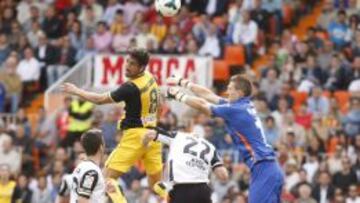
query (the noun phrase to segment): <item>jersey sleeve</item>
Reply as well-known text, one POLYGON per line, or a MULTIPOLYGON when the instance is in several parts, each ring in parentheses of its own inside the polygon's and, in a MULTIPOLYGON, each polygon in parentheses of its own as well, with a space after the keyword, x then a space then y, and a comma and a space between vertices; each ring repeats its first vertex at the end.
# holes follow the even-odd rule
POLYGON ((214 154, 210 163, 213 170, 217 167, 222 166, 223 166, 223 163, 218 152, 217 152, 215 149, 214 154))
POLYGON ((157 136, 155 137, 154 141, 159 141, 165 144, 170 145, 171 143, 175 138, 177 133, 175 132, 169 132, 161 128, 157 127, 153 128, 151 129, 153 129, 157 132, 157 136))
POLYGON ((88 170, 90 171, 85 172, 81 178, 78 186, 76 191, 78 195, 89 199, 96 186, 99 178, 99 175, 97 171, 93 170, 88 170))
POLYGON ((212 115, 216 117, 226 118, 229 113, 230 111, 231 113, 231 108, 229 104, 223 103, 225 104, 213 105, 210 107, 212 115))
POLYGON ((62 197, 67 195, 69 191, 70 187, 70 186, 67 181, 66 178, 66 176, 63 176, 60 187, 59 191, 58 195, 59 193, 59 196, 63 196, 62 197))
POLYGON ((111 98, 114 102, 119 102, 124 101, 134 96, 137 91, 139 91, 137 87, 133 83, 129 82, 126 82, 117 89, 109 93, 109 94, 111 98))

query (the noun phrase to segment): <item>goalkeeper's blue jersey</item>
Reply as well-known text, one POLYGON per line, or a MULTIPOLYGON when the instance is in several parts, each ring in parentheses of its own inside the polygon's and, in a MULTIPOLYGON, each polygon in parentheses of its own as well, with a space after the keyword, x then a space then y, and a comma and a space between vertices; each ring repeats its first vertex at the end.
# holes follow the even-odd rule
POLYGON ((256 111, 252 102, 249 97, 243 97, 236 101, 231 103, 223 100, 217 105, 213 105, 211 109, 213 116, 220 117, 224 119, 228 133, 231 135, 232 139, 244 160, 247 165, 252 168, 254 164, 260 161, 266 160, 270 160, 275 159, 275 154, 273 148, 267 143, 261 121, 257 115, 256 111))

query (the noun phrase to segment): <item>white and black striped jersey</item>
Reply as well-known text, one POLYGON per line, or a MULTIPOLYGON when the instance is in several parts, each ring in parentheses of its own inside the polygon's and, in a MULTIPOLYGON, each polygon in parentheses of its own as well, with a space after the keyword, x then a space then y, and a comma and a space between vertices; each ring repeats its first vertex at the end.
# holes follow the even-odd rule
POLYGON ((76 203, 79 196, 89 199, 91 203, 103 203, 106 201, 105 186, 105 181, 99 166, 93 162, 89 160, 85 160, 80 163, 74 170, 72 174, 72 181, 70 197, 70 203, 76 203))
POLYGON ((167 164, 169 182, 173 184, 209 183, 209 175, 213 169, 224 164, 222 162, 217 152, 215 147, 209 142, 203 138, 191 133, 177 132, 172 133, 161 130, 163 129, 156 128, 158 133, 155 139, 156 140, 168 145, 169 145, 169 152, 167 164))
POLYGON ((72 178, 72 174, 64 174, 62 178, 61 185, 59 191, 59 195, 63 197, 66 196, 70 195, 70 192, 73 179, 72 178))

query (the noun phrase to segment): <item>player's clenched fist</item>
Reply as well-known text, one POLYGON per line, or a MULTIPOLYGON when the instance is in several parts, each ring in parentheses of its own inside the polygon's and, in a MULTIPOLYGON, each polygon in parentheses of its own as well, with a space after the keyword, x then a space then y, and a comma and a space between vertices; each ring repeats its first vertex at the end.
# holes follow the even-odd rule
POLYGON ((168 85, 175 86, 179 86, 187 88, 190 83, 190 81, 186 79, 181 78, 177 76, 172 76, 168 78, 167 79, 166 81, 168 85))

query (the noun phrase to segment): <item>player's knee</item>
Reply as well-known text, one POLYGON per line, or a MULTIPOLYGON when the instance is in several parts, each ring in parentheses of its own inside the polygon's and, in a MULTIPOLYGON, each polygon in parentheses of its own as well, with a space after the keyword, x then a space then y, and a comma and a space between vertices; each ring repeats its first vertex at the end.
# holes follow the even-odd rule
POLYGON ((104 173, 105 178, 110 179, 108 178, 113 179, 118 179, 121 175, 122 177, 123 173, 119 171, 114 170, 109 168, 105 168, 104 173))
POLYGON ((160 181, 162 177, 162 171, 159 171, 159 172, 151 174, 148 175, 148 179, 149 185, 152 189, 155 184, 156 183, 160 181))

